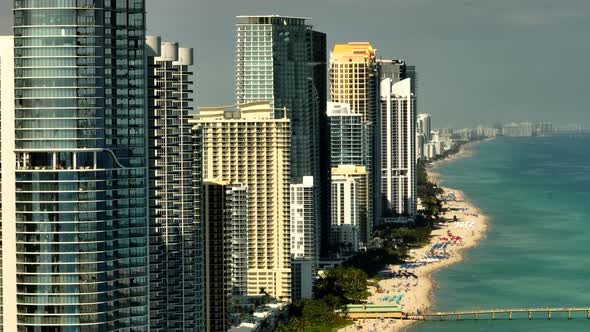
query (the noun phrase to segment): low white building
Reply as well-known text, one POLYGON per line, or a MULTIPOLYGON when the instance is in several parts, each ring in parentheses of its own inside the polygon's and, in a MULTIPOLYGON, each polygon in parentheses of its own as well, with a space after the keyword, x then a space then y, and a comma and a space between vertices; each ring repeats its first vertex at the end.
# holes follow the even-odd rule
POLYGON ((281 319, 285 318, 286 312, 289 305, 285 302, 280 302, 278 303, 272 303, 257 307, 251 316, 246 317, 238 324, 230 327, 226 332, 269 332, 274 331, 281 319))

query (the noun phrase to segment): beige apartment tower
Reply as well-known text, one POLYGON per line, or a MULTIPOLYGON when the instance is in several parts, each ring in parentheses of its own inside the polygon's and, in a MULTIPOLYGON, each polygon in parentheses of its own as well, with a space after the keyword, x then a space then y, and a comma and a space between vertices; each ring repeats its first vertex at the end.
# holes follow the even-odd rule
POLYGON ((231 106, 201 108, 199 118, 190 121, 203 132, 203 177, 223 179, 241 183, 248 187, 248 295, 259 295, 262 289, 273 297, 284 300, 290 300, 290 280, 291 276, 290 261, 289 194, 290 168, 289 164, 290 152, 290 122, 287 117, 277 118, 272 117, 270 102, 255 102, 231 106))
POLYGON ((376 55, 376 51, 369 42, 352 43, 336 44, 333 49, 330 56, 330 101, 340 103, 347 103, 356 114, 362 114, 365 122, 374 122, 378 97, 376 55))

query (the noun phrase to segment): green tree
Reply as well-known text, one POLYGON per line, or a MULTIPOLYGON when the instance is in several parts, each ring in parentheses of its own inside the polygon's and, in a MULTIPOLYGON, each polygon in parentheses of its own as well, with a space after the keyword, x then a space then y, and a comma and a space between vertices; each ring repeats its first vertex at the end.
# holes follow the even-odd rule
MULTIPOLYGON (((335 268, 326 270, 323 275, 314 283, 314 297, 317 299, 322 299, 329 296, 333 296, 338 298, 341 304, 358 303, 367 299, 370 294, 367 289, 368 285, 367 281, 368 277, 367 273, 357 268, 342 266, 340 266, 335 268)), ((335 302, 332 298, 331 302, 335 302)))
POLYGON ((321 331, 325 331, 340 327, 347 325, 349 321, 338 315, 322 300, 302 300, 292 304, 289 309, 289 315, 291 318, 287 324, 277 328, 276 331, 283 332, 321 331))

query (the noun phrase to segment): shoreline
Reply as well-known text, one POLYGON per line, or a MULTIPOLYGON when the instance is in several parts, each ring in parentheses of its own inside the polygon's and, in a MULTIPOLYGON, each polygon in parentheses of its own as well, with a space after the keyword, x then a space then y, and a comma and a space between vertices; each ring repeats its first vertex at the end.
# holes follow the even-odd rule
POLYGON ((426 171, 428 175, 429 180, 435 183, 440 186, 440 174, 436 173, 434 170, 442 165, 462 159, 472 157, 473 155, 472 147, 478 144, 491 141, 496 139, 495 137, 491 137, 483 140, 470 142, 463 145, 458 153, 451 155, 444 159, 435 161, 431 163, 426 166, 426 171))
MULTIPOLYGON (((465 250, 477 246, 486 233, 488 226, 488 218, 474 205, 467 199, 462 191, 455 188, 439 186, 444 189, 445 195, 454 194, 455 200, 444 201, 443 206, 447 211, 442 214, 443 223, 433 230, 430 242, 425 246, 411 250, 409 255, 416 261, 427 261, 432 259, 426 258, 433 246, 444 245, 444 249, 435 252, 449 257, 413 268, 403 268, 399 265, 391 265, 385 268, 394 273, 411 274, 406 278, 383 278, 378 283, 386 292, 379 294, 374 286, 369 288, 371 295, 368 299, 368 303, 386 303, 383 297, 404 294, 400 302, 405 313, 416 313, 418 309, 423 312, 429 310, 435 302, 434 291, 438 286, 432 277, 433 273, 454 264, 462 262, 465 258, 464 254, 465 250), (459 237, 460 241, 451 241, 450 236, 459 237), (457 221, 453 221, 455 215, 457 221)), ((407 331, 416 321, 401 320, 365 321, 359 320, 354 324, 339 330, 343 332, 362 331, 407 331)), ((436 168, 443 164, 472 156, 473 154, 470 148, 481 141, 464 144, 459 152, 442 160, 434 162, 426 167, 429 180, 438 184, 441 176, 435 172, 436 168)), ((433 256, 431 251, 429 257, 433 256)))

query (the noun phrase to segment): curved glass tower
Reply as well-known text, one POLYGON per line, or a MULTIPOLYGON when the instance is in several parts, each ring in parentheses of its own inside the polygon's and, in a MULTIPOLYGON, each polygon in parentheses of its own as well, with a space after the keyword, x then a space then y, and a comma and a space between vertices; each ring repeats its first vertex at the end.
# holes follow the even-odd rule
POLYGON ((146 61, 144 51, 145 27, 145 0, 14 0, 15 68, 15 115, 16 201, 16 317, 3 317, 9 322, 14 319, 14 331, 148 331, 148 259, 146 99, 146 61))

